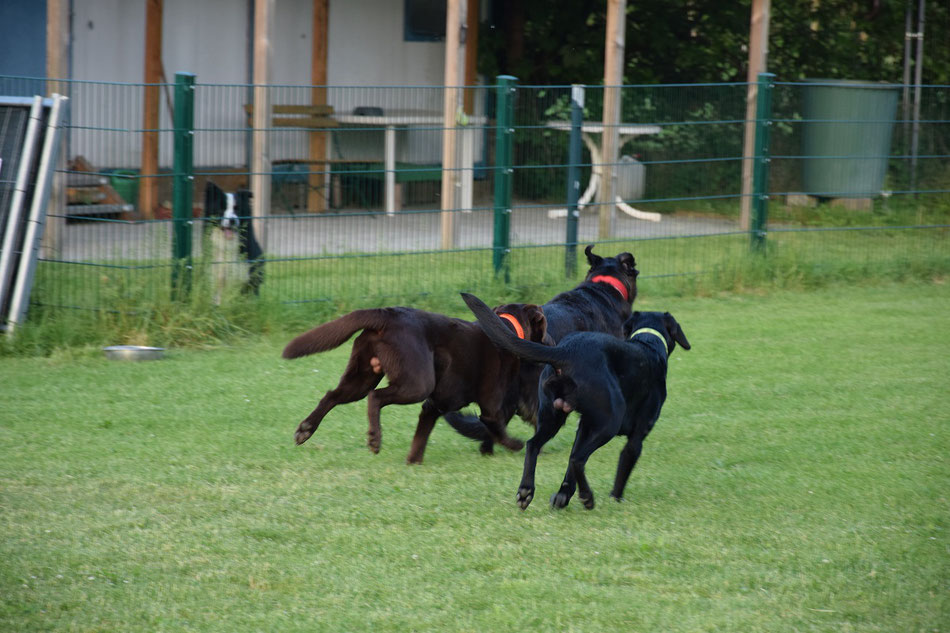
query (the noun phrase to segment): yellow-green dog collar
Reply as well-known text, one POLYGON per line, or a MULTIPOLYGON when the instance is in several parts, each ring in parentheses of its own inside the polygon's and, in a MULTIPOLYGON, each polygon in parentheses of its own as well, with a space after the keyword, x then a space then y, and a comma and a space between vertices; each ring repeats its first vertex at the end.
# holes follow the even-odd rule
POLYGON ((630 339, 632 339, 639 334, 650 334, 657 337, 662 343, 664 347, 665 352, 669 355, 669 351, 667 343, 665 337, 658 331, 652 328, 642 328, 637 330, 631 334, 630 339))

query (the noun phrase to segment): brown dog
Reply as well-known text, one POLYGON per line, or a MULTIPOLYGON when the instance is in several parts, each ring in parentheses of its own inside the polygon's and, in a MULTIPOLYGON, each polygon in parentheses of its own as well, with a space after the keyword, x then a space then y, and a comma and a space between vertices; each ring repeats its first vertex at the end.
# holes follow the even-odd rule
MULTIPOLYGON (((488 339, 478 324, 406 307, 358 310, 306 332, 292 340, 283 351, 283 358, 291 359, 336 348, 356 332, 363 331, 354 341, 349 361, 337 387, 327 392, 312 413, 299 424, 294 437, 298 446, 310 438, 328 412, 338 404, 356 401, 368 396, 368 446, 377 454, 381 444, 380 409, 389 404, 423 403, 407 463, 421 463, 428 438, 438 417, 474 402, 480 406, 480 419, 495 441, 512 450, 521 450, 523 443, 507 434, 506 425, 518 407, 520 360, 513 354, 499 350, 488 339), (385 374, 389 386, 375 390, 385 374)), ((538 343, 546 342, 546 319, 538 305, 506 304, 494 310, 519 337, 538 343)))

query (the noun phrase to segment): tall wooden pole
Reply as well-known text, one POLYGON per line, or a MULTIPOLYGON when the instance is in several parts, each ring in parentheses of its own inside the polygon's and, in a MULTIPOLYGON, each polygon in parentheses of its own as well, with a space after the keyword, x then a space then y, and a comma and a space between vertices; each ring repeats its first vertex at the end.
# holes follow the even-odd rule
POLYGON ((141 165, 141 177, 139 183, 139 196, 138 205, 139 213, 146 219, 153 218, 157 203, 157 184, 159 145, 159 115, 162 75, 162 36, 163 0, 146 0, 144 66, 144 82, 147 84, 144 91, 144 102, 141 165))
POLYGON ((602 179, 600 188, 599 227, 599 238, 603 239, 611 237, 614 215, 614 201, 617 189, 615 164, 618 160, 618 127, 620 122, 621 88, 623 81, 623 65, 625 45, 625 30, 626 0, 608 0, 605 45, 603 125, 603 153, 601 169, 602 179))
MULTIPOLYGON (((311 83, 313 87, 311 93, 311 105, 326 105, 327 96, 326 85, 328 80, 327 71, 328 45, 328 8, 329 0, 312 0, 313 9, 312 30, 311 83)), ((309 135, 309 145, 310 171, 307 199, 307 210, 319 212, 326 210, 325 184, 328 177, 324 172, 327 164, 318 162, 326 159, 327 131, 311 131, 309 135)))
MULTIPOLYGON (((47 0, 46 61, 46 77, 51 80, 69 79, 68 63, 69 41, 69 0, 47 0)), ((66 179, 63 171, 66 167, 65 152, 68 143, 62 141, 59 145, 59 154, 56 158, 57 171, 54 173, 50 195, 48 215, 41 248, 42 256, 51 258, 59 253, 62 234, 62 228, 65 221, 66 191, 66 179)), ((54 93, 68 94, 67 84, 57 81, 47 81, 47 97, 54 93)))
POLYGON ((740 203, 740 226, 742 230, 749 230, 752 204, 756 122, 755 117, 757 97, 757 83, 759 74, 767 71, 768 38, 770 15, 770 0, 753 0, 750 29, 749 46, 749 57, 746 119, 744 136, 742 170, 742 195, 740 203))
POLYGON ((456 184, 458 180, 457 135, 457 112, 461 104, 459 97, 459 89, 462 77, 460 62, 463 58, 465 44, 461 41, 462 20, 466 12, 466 0, 447 0, 445 64, 444 79, 442 169, 441 198, 441 227, 442 249, 455 248, 454 214, 456 209, 456 184))
POLYGON ((265 252, 267 251, 266 224, 260 219, 269 215, 270 203, 271 166, 268 143, 271 107, 269 90, 267 85, 270 81, 271 49, 271 34, 275 0, 254 0, 254 10, 253 115, 251 182, 252 199, 252 215, 257 220, 255 230, 265 252))
MULTIPOLYGON (((69 30, 68 26, 69 0, 47 0, 46 51, 46 75, 49 80, 58 80, 69 79, 68 72, 68 62, 69 30)), ((64 94, 65 86, 56 81, 47 81, 47 97, 55 92, 64 94)))

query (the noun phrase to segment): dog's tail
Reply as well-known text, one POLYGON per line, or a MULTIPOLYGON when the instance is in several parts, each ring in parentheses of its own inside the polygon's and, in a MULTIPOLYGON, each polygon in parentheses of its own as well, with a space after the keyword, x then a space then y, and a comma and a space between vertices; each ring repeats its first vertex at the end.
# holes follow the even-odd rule
POLYGON ((461 293, 462 298, 475 315, 484 332, 495 345, 523 359, 535 362, 552 364, 556 367, 562 367, 568 359, 566 354, 556 346, 549 346, 518 338, 486 304, 473 295, 466 293, 461 293))
POLYGON ((365 329, 382 329, 387 323, 387 319, 383 309, 364 309, 354 311, 337 319, 321 325, 298 336, 288 343, 284 349, 282 355, 284 359, 292 359, 336 348, 348 340, 355 332, 365 329))

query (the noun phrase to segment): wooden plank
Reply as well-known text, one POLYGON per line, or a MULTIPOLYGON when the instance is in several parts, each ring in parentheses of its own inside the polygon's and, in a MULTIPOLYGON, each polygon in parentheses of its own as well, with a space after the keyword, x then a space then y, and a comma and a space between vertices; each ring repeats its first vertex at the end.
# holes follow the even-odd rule
POLYGON ((73 172, 85 173, 89 173, 100 180, 96 188, 101 194, 97 199, 102 204, 125 206, 129 201, 124 200, 112 187, 106 177, 96 174, 96 170, 90 162, 81 155, 77 155, 68 165, 69 170, 73 172))
MULTIPOLYGON (((326 116, 334 114, 334 107, 326 104, 276 104, 271 106, 272 114, 294 114, 316 116, 326 116)), ((249 115, 253 115, 254 108, 252 104, 244 104, 244 110, 249 115)))
POLYGON ((271 124, 275 127, 290 127, 313 128, 317 129, 338 127, 339 123, 335 119, 323 117, 274 117, 271 124))
POLYGON ((316 116, 326 116, 334 113, 334 108, 326 104, 298 105, 282 104, 284 105, 275 105, 271 107, 274 114, 298 114, 316 116))

